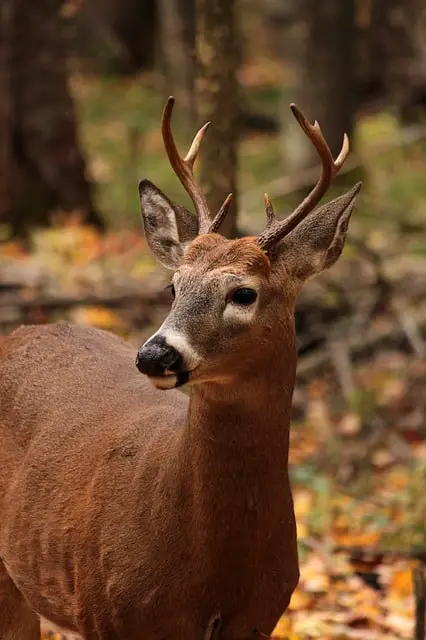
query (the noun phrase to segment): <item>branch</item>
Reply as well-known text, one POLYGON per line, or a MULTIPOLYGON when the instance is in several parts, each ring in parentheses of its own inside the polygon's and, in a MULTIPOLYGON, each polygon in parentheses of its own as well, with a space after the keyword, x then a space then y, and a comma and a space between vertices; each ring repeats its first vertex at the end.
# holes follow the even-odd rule
MULTIPOLYGON (((400 327, 395 327, 390 330, 378 329, 372 329, 368 332, 359 336, 348 338, 347 347, 351 359, 357 359, 371 354, 371 351, 387 344, 398 345, 407 342, 406 332, 400 327)), ((314 354, 300 358, 297 370, 297 378, 304 379, 316 372, 323 369, 324 366, 331 361, 331 354, 329 348, 326 346, 321 348, 314 354)), ((426 334, 426 306, 414 313, 413 311, 412 318, 418 330, 421 334, 426 334)))
POLYGON ((426 566, 426 559, 413 569, 413 579, 415 599, 415 621, 414 640, 424 640, 426 636, 426 566))

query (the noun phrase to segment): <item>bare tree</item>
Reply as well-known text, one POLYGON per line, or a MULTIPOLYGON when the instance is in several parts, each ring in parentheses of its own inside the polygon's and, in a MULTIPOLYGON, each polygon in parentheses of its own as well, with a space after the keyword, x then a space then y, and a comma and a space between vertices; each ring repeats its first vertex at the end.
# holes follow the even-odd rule
POLYGON ((60 208, 65 211, 79 212, 82 220, 102 227, 102 222, 94 208, 90 184, 86 177, 86 168, 78 140, 74 105, 68 86, 67 54, 60 13, 61 0, 38 0, 37 4, 25 0, 3 0, 0 16, 1 87, 3 108, 0 119, 5 143, 1 158, 2 183, 0 209, 4 220, 10 222, 17 233, 26 232, 31 225, 48 224, 50 211, 60 208))
POLYGON ((12 104, 10 90, 11 77, 10 76, 12 47, 11 30, 13 19, 13 3, 9 0, 5 0, 0 7, 0 94, 2 98, 0 101, 0 138, 2 142, 0 150, 0 221, 5 219, 6 215, 10 208, 11 204, 11 183, 12 179, 10 162, 12 138, 11 118, 12 104))
MULTIPOLYGON (((355 29, 355 0, 329 0, 322 2, 315 0, 300 0, 295 6, 298 27, 293 59, 294 83, 292 98, 304 111, 308 117, 319 121, 333 153, 337 154, 341 146, 343 131, 351 135, 357 102, 354 62, 356 38, 355 29)), ((291 158, 291 169, 296 170, 310 166, 316 161, 313 151, 305 142, 288 109, 282 109, 283 117, 283 147, 285 157, 291 158)))
POLYGON ((194 50, 195 40, 195 25, 194 0, 158 0, 159 10, 161 40, 160 62, 163 72, 167 95, 173 94, 184 108, 180 110, 184 114, 188 130, 192 130, 195 119, 195 107, 194 92, 195 70, 194 50))
POLYGON ((204 140, 201 161, 201 180, 209 203, 212 209, 217 211, 229 193, 233 192, 233 202, 231 211, 220 231, 229 237, 236 234, 236 217, 238 197, 237 190, 237 148, 239 135, 238 126, 238 93, 237 68, 239 57, 239 41, 236 22, 236 9, 234 0, 196 0, 196 9, 197 109, 200 122, 211 121, 211 126, 204 140))
POLYGON ((394 107, 402 121, 410 122, 422 119, 426 100, 426 46, 425 42, 426 22, 426 9, 422 0, 373 0, 369 13, 361 31, 365 42, 361 68, 364 98, 372 97, 380 101, 384 98, 394 107))
POLYGON ((158 39, 159 4, 158 0, 87 0, 78 5, 78 9, 71 20, 72 29, 70 29, 73 51, 86 68, 105 73, 133 73, 138 70, 150 69, 154 66, 156 46, 158 39))

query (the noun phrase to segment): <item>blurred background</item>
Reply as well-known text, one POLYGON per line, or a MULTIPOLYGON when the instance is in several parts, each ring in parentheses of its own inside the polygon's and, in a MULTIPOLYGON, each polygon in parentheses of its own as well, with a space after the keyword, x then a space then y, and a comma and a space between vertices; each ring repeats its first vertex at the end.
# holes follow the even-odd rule
POLYGON ((198 174, 213 210, 233 191, 234 208, 222 232, 229 236, 258 233, 265 224, 263 193, 268 191, 277 213, 285 216, 314 184, 318 175, 318 159, 289 111, 288 103, 294 100, 310 120, 318 120, 334 154, 338 153, 345 130, 350 136, 352 152, 328 197, 333 197, 361 178, 364 183, 342 257, 334 268, 304 288, 296 312, 300 355, 292 425, 291 470, 298 523, 302 577, 287 614, 282 618, 274 637, 291 640, 321 638, 374 640, 423 637, 419 614, 415 625, 415 598, 424 586, 426 551, 426 4, 419 0, 111 0, 1 0, 0 11, 0 333, 21 324, 65 320, 94 325, 119 333, 139 346, 166 315, 170 302, 164 288, 170 276, 154 264, 142 236, 137 193, 138 179, 148 177, 173 199, 188 206, 187 198, 168 164, 160 133, 161 110, 168 94, 177 96, 172 128, 183 151, 202 122, 213 121, 201 151, 198 174))

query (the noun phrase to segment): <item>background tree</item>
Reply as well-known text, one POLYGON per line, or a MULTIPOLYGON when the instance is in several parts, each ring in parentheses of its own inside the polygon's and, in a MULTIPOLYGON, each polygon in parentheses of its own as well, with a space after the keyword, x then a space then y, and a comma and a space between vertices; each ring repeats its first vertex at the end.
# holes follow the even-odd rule
POLYGON ((195 58, 194 54, 195 38, 195 12, 194 0, 158 0, 160 23, 160 39, 161 45, 159 53, 159 62, 163 75, 165 96, 174 95, 182 106, 181 112, 187 116, 181 120, 186 123, 188 131, 193 128, 196 118, 196 109, 194 92, 195 74, 195 58))
POLYGON ((87 0, 71 8, 72 18, 70 22, 69 37, 73 52, 84 64, 85 69, 106 74, 133 74, 137 71, 154 68, 158 38, 158 26, 161 8, 158 0, 87 0))
POLYGON ((48 223, 50 213, 56 209, 77 212, 82 219, 101 228, 102 222, 94 207, 91 186, 86 176, 86 166, 79 144, 76 127, 76 115, 68 84, 67 54, 60 11, 62 3, 58 0, 40 0, 36 3, 29 3, 24 0, 4 0, 0 14, 2 110, 1 120, 5 143, 1 158, 0 171, 3 177, 0 208, 5 221, 10 222, 15 232, 24 233, 32 226, 48 223))
POLYGON ((370 4, 365 2, 358 11, 358 24, 361 38, 358 54, 360 62, 361 99, 364 105, 374 101, 379 109, 390 103, 402 122, 409 123, 422 119, 426 100, 426 43, 424 35, 426 27, 426 8, 422 0, 375 0, 370 4))
POLYGON ((11 168, 10 163, 12 138, 11 123, 11 115, 12 105, 9 87, 11 82, 10 72, 12 47, 11 36, 11 29, 13 18, 13 6, 11 1, 4 1, 0 7, 0 94, 2 98, 0 101, 0 138, 2 141, 0 148, 0 221, 5 219, 11 205, 11 177, 10 172, 11 168))
MULTIPOLYGON (((342 143, 342 132, 352 133, 357 102, 354 60, 356 43, 355 20, 355 0, 328 0, 322 3, 315 0, 301 0, 293 6, 297 29, 292 40, 293 55, 292 66, 294 77, 294 86, 291 94, 293 101, 302 107, 305 115, 312 120, 317 118, 333 153, 337 155, 342 143)), ((316 153, 312 146, 306 143, 306 138, 299 127, 293 126, 293 118, 288 108, 282 108, 282 142, 285 158, 288 159, 289 170, 296 172, 318 162, 316 153)))
POLYGON ((236 234, 236 215, 238 203, 237 182, 237 150, 239 135, 239 104, 237 74, 237 68, 239 56, 239 41, 236 20, 235 0, 196 0, 196 36, 197 86, 196 96, 198 118, 200 122, 210 121, 212 123, 203 143, 201 158, 201 180, 208 201, 213 211, 217 211, 229 193, 233 193, 232 208, 220 231, 229 237, 236 234))

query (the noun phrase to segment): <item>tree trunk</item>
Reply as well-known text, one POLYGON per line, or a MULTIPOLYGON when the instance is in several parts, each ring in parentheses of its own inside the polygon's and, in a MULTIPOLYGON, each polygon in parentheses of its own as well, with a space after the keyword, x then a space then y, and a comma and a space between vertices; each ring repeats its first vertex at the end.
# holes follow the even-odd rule
POLYGON ((154 65, 156 46, 158 35, 158 0, 85 0, 78 8, 71 22, 72 26, 72 42, 73 52, 84 64, 84 68, 92 72, 97 72, 107 74, 130 74, 140 70, 152 69, 154 65))
POLYGON ((6 68, 2 69, 2 90, 4 79, 7 75, 6 91, 1 98, 10 104, 6 120, 3 112, 2 122, 7 122, 6 140, 10 140, 6 159, 4 149, 2 163, 7 165, 8 186, 3 184, 0 207, 6 221, 11 223, 15 233, 26 233, 31 226, 48 224, 50 212, 60 209, 66 212, 78 213, 81 220, 102 227, 102 222, 93 206, 91 186, 85 176, 86 166, 78 144, 74 106, 68 87, 67 59, 60 14, 62 2, 58 0, 38 0, 37 4, 24 0, 4 0, 11 8, 11 17, 3 10, 0 16, 2 21, 0 51, 5 49, 5 18, 11 20, 8 31, 10 42, 6 68), (3 200, 3 192, 10 193, 9 199, 3 200))
MULTIPOLYGON (((315 0, 301 0, 298 4, 298 36, 299 46, 295 50, 295 57, 293 62, 295 82, 292 98, 310 121, 317 119, 335 157, 341 148, 343 133, 352 134, 357 99, 355 87, 354 66, 355 38, 355 0, 329 0, 322 2, 315 0)), ((289 170, 296 172, 318 163, 318 157, 313 146, 309 143, 287 107, 283 110, 282 145, 289 170)))
POLYGON ((197 69, 197 108, 199 122, 211 121, 211 125, 202 145, 201 156, 201 182, 213 213, 217 212, 227 195, 233 192, 233 204, 227 218, 219 231, 230 238, 236 234, 236 217, 238 197, 237 190, 237 148, 239 135, 238 126, 238 94, 237 69, 239 54, 235 4, 234 0, 196 0, 196 47, 197 69))
POLYGON ((0 222, 5 219, 11 205, 11 185, 12 181, 11 168, 12 142, 12 130, 11 123, 13 105, 11 99, 11 72, 12 34, 13 16, 14 8, 12 0, 3 0, 3 4, 0 7, 0 94, 1 98, 0 103, 0 139, 2 142, 0 148, 0 222))
POLYGON ((196 120, 195 113, 194 86, 195 74, 195 66, 194 53, 195 39, 194 0, 158 0, 159 6, 161 40, 160 62, 163 72, 165 86, 163 91, 167 96, 173 94, 181 106, 180 112, 186 115, 182 119, 189 133, 192 129, 196 120))
POLYGON ((426 100, 426 47, 425 43, 426 11, 423 0, 373 0, 369 34, 369 57, 366 61, 366 69, 371 82, 375 80, 386 100, 391 102, 403 122, 411 123, 422 119, 426 100))

